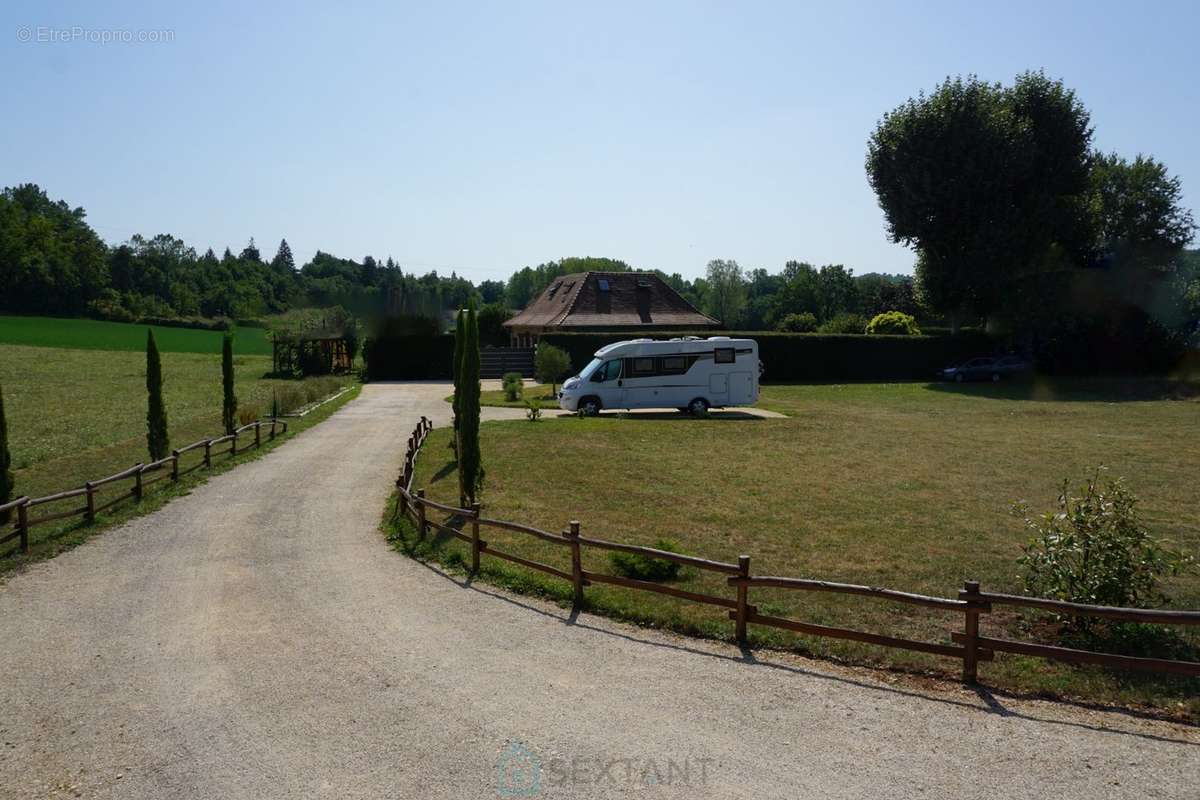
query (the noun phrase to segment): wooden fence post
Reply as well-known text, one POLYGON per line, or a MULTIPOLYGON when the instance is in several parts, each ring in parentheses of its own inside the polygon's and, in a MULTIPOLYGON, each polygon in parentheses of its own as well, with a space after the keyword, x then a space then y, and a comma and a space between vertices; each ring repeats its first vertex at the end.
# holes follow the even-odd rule
POLYGON ((580 522, 572 519, 569 523, 569 529, 566 534, 570 542, 571 550, 573 594, 573 602, 576 608, 582 607, 584 599, 583 588, 583 575, 580 540, 580 522))
POLYGON ((230 452, 230 456, 234 458, 237 454, 238 434, 236 428, 232 436, 232 440, 230 452))
POLYGON ((95 521, 95 490, 92 482, 85 482, 86 502, 85 520, 90 523, 95 521))
POLYGON ((257 449, 261 447, 261 438, 260 434, 261 426, 261 422, 256 422, 255 427, 255 448, 257 449))
POLYGON ((979 615, 978 596, 980 592, 979 582, 975 581, 965 581, 963 589, 959 594, 959 598, 973 604, 965 610, 964 649, 962 679, 964 683, 972 684, 977 681, 979 615))
POLYGON ((424 503, 425 493, 425 489, 418 489, 416 505, 418 514, 418 526, 419 538, 424 539, 427 531, 426 514, 426 508, 424 503))
POLYGON ((471 506, 471 574, 474 575, 478 573, 480 564, 480 549, 479 520, 481 513, 481 504, 475 501, 471 506))
POLYGON ((133 495, 136 500, 140 501, 143 496, 143 492, 142 471, 139 463, 139 469, 134 473, 135 479, 135 485, 133 491, 133 495))
MULTIPOLYGON (((749 587, 745 584, 739 584, 737 591, 737 602, 735 622, 735 638, 738 643, 745 644, 747 640, 748 594, 749 587)), ((750 578, 750 555, 740 555, 738 559, 739 578, 750 578)))
POLYGON ((206 469, 211 469, 211 439, 206 439, 204 445, 204 465, 206 469))
POLYGON ((275 417, 272 417, 270 429, 269 434, 269 440, 272 441, 274 440, 276 433, 275 429, 276 427, 276 422, 275 417))
POLYGON ((28 514, 28 497, 25 502, 18 506, 17 509, 20 551, 24 553, 28 552, 29 538, 28 533, 29 529, 28 514))
POLYGON ((175 449, 172 452, 173 461, 172 466, 171 481, 178 481, 179 477, 179 466, 180 454, 179 450, 175 449))

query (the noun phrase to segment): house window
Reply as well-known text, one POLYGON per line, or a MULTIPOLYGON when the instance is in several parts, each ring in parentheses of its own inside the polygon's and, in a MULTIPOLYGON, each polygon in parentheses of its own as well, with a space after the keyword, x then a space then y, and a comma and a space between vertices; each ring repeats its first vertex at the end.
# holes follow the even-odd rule
POLYGON ((610 289, 610 285, 608 279, 598 279, 598 287, 601 292, 608 292, 610 289))
POLYGON ((670 375, 677 374, 683 374, 687 372, 689 364, 686 356, 666 356, 661 359, 660 374, 670 375))
POLYGON ((736 358, 734 348, 716 348, 714 351, 714 357, 715 363, 721 364, 730 363, 735 363, 736 358))

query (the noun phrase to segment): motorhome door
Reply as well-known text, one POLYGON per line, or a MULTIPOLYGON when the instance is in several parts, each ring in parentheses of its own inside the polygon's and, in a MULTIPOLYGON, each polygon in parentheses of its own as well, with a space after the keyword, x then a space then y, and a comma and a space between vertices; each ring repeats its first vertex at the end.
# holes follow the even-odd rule
POLYGON ((624 408, 623 397, 624 392, 622 379, 622 359, 618 358, 609 360, 600 365, 590 376, 588 393, 598 395, 602 408, 624 408))

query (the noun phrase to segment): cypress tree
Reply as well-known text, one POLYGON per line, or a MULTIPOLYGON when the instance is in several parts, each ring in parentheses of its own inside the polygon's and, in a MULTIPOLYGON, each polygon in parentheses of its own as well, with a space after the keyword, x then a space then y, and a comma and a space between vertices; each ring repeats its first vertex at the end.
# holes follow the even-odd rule
POLYGON ((237 405, 237 401, 234 391, 233 344, 233 336, 231 332, 226 332, 223 339, 222 360, 223 404, 223 423, 226 435, 232 434, 235 428, 237 405))
POLYGON ((461 388, 460 384, 461 364, 463 353, 465 330, 465 319, 464 310, 460 307, 457 314, 455 330, 455 342, 452 369, 454 384, 453 404, 452 406, 454 419, 453 425, 456 435, 459 425, 458 420, 460 409, 461 388))
MULTIPOLYGON (((452 368, 454 387, 452 406, 452 435, 450 445, 457 460, 461 451, 459 435, 461 400, 462 393, 460 380, 462 355, 465 338, 465 318, 464 311, 460 305, 457 315, 455 329, 455 341, 452 368)), ((461 471, 459 476, 460 501, 465 500, 461 471)))
POLYGON ((147 429, 147 440, 150 459, 154 461, 165 458, 169 450, 169 439, 167 415, 162 393, 163 382, 160 357, 152 330, 148 330, 146 357, 146 386, 148 394, 147 429))
MULTIPOLYGON (((12 461, 8 443, 8 436, 2 386, 0 386, 0 504, 4 504, 12 499, 14 483, 14 478, 11 468, 12 461)), ((0 523, 7 523, 12 512, 0 512, 0 523)))
POLYGON ((463 502, 474 502, 484 478, 479 439, 480 413, 480 355, 478 321, 473 299, 466 314, 463 351, 459 374, 459 381, 461 393, 459 434, 460 446, 458 462, 461 486, 464 494, 463 502))

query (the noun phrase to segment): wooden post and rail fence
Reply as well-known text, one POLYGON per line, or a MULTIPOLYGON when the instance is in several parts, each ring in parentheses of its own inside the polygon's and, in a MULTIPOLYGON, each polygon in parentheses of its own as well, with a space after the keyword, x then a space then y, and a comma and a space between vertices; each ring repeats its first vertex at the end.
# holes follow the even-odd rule
POLYGON ((280 434, 287 434, 287 421, 273 419, 265 421, 256 421, 237 428, 232 434, 198 441, 181 448, 172 450, 171 455, 154 462, 136 464, 118 473, 87 482, 81 487, 37 498, 21 497, 0 506, 0 513, 15 511, 15 521, 10 524, 0 525, 0 546, 17 539, 20 552, 27 552, 29 547, 29 528, 79 515, 87 522, 95 522, 96 515, 129 498, 139 501, 143 498, 148 487, 162 480, 178 481, 180 477, 201 468, 211 469, 213 457, 228 453, 231 458, 238 454, 237 439, 240 433, 253 429, 256 448, 261 446, 261 428, 269 428, 269 440, 275 439, 277 426, 280 434), (30 516, 30 511, 46 505, 83 497, 84 504, 54 513, 30 516), (104 502, 97 504, 97 497, 107 486, 128 480, 132 480, 132 486, 114 495, 104 502), (202 460, 186 468, 180 467, 182 456, 198 449, 205 451, 202 460), (229 448, 214 452, 213 447, 228 442, 229 448), (152 473, 162 473, 148 478, 152 473))
POLYGON ((749 625, 773 627, 806 635, 856 641, 878 646, 921 652, 962 661, 962 681, 976 683, 979 662, 992 661, 996 652, 1007 652, 1069 662, 1188 676, 1200 676, 1200 662, 1128 656, 980 635, 980 619, 998 606, 1031 608, 1072 616, 1183 626, 1200 626, 1200 611, 1110 607, 983 591, 977 581, 967 581, 954 598, 937 597, 883 588, 811 579, 752 575, 750 555, 740 555, 735 563, 716 561, 689 555, 582 536, 580 521, 574 520, 559 534, 523 524, 483 517, 480 503, 461 508, 428 500, 424 489, 412 490, 416 458, 433 424, 423 416, 408 441, 400 477, 396 482, 398 493, 396 512, 412 519, 422 539, 432 527, 464 542, 470 548, 470 571, 478 572, 482 554, 548 574, 571 584, 575 606, 583 605, 585 587, 599 583, 661 594, 727 609, 738 643, 747 643, 749 625), (950 633, 951 643, 934 643, 806 622, 763 614, 749 601, 752 589, 770 589, 852 595, 963 614, 962 629, 950 633), (732 598, 691 591, 648 581, 584 570, 583 549, 637 554, 724 575, 732 598), (528 535, 569 549, 571 572, 498 550, 480 537, 481 526, 528 535), (428 513, 431 509, 448 515, 447 522, 439 522, 428 513), (461 529, 469 524, 469 534, 461 529))

